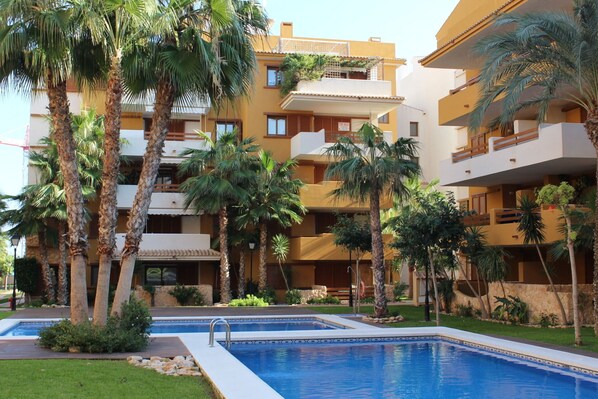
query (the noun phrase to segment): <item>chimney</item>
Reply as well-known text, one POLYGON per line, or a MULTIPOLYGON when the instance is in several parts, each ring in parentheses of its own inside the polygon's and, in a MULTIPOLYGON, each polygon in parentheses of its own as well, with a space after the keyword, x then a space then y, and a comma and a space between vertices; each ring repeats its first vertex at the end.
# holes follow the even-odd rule
POLYGON ((293 36, 293 23, 291 22, 281 22, 280 29, 280 37, 287 38, 292 38, 293 36))

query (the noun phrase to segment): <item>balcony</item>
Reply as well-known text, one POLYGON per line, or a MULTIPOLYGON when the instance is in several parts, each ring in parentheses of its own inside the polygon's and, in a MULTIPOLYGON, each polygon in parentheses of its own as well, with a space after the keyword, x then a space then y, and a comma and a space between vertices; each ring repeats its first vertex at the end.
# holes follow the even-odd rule
POLYGON ((515 135, 504 137, 491 137, 486 146, 471 148, 453 154, 451 159, 440 161, 440 185, 451 186, 471 186, 486 187, 503 184, 521 184, 541 181, 545 175, 580 174, 595 170, 596 160, 596 153, 592 144, 589 140, 582 124, 574 123, 543 124, 537 129, 529 129, 518 131, 517 124, 525 125, 527 121, 516 121, 515 135))
MULTIPOLYGON (((178 184, 156 184, 151 199, 149 214, 176 215, 195 215, 193 209, 184 210, 184 194, 180 193, 178 184)), ((117 192, 117 208, 123 210, 127 210, 132 207, 137 188, 137 185, 118 185, 117 192)))
MULTIPOLYGON (((162 163, 180 163, 182 159, 179 154, 185 149, 189 148, 194 149, 202 149, 206 148, 206 142, 195 133, 175 132, 168 132, 163 150, 162 163)), ((121 154, 125 156, 136 157, 142 157, 145 153, 147 145, 149 133, 142 130, 121 130, 121 138, 127 141, 121 145, 121 154)))
MULTIPOLYGON (((184 102, 177 100, 174 104, 171 115, 171 119, 195 119, 203 115, 207 115, 210 109, 210 104, 208 100, 197 96, 188 99, 184 102)), ((153 91, 149 91, 145 96, 137 98, 123 98, 122 110, 123 112, 142 113, 144 117, 153 115, 155 95, 153 91)))
MULTIPOLYGON (((485 235, 488 245, 507 246, 520 245, 524 244, 523 240, 524 236, 517 229, 521 216, 520 212, 516 209, 510 208, 497 208, 492 210, 487 214, 469 216, 464 219, 465 224, 469 226, 480 226, 485 235)), ((539 210, 540 214, 545 225, 545 242, 548 243, 557 241, 563 238, 558 227, 562 222, 560 210, 546 207, 539 210)))
MULTIPOLYGON (((369 211, 369 201, 362 203, 348 199, 335 199, 330 195, 333 190, 339 187, 341 183, 336 181, 325 181, 318 184, 306 184, 300 189, 299 196, 304 206, 309 210, 319 210, 326 211, 335 210, 342 211, 365 212, 369 211)), ((393 205, 390 199, 381 203, 381 208, 388 209, 393 205)))
POLYGON ((295 91, 288 94, 281 102, 281 108, 288 111, 294 111, 315 112, 321 114, 356 116, 370 116, 376 118, 393 110, 404 101, 402 97, 392 95, 392 86, 390 81, 331 78, 324 78, 318 81, 300 81, 295 91))
MULTIPOLYGON (((450 91, 449 95, 439 100, 438 105, 439 112, 438 121, 439 125, 444 126, 467 126, 470 112, 474 109, 479 97, 479 84, 478 86, 479 77, 475 77, 464 84, 450 91)), ((496 109, 496 104, 492 104, 488 112, 492 112, 495 107, 496 109)))
MULTIPOLYGON (((330 132, 323 129, 318 132, 300 132, 291 139, 291 158, 298 160, 327 161, 328 157, 325 155, 325 151, 341 136, 347 136, 355 139, 355 132, 330 132)), ((384 132, 384 140, 388 143, 392 143, 392 132, 384 132)))
MULTIPOLYGON (((326 233, 311 237, 301 237, 291 238, 290 247, 290 259, 294 261, 349 261, 349 253, 340 247, 334 246, 334 235, 330 233, 326 233)), ((392 235, 384 235, 383 238, 385 245, 385 258, 389 259, 395 254, 388 246, 393 239, 392 235)), ((371 255, 367 253, 363 260, 371 260, 371 255)))

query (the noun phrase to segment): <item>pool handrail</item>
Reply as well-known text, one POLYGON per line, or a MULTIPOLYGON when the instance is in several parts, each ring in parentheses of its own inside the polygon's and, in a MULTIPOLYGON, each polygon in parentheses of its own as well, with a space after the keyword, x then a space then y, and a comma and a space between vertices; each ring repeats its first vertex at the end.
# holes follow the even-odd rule
POLYGON ((230 324, 225 318, 220 317, 214 319, 210 322, 209 335, 209 346, 214 348, 214 336, 215 328, 217 324, 222 323, 225 325, 226 333, 225 341, 226 343, 226 348, 230 350, 231 340, 231 329, 230 324))

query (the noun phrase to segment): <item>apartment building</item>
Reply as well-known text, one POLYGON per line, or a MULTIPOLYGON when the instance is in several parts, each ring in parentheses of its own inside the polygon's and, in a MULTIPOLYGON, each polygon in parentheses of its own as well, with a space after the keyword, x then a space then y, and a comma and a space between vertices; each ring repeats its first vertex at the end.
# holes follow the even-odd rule
MULTIPOLYGON (((349 288, 349 253, 334 246, 330 226, 335 223, 337 213, 355 214, 368 211, 368 204, 333 200, 328 194, 339 182, 325 181, 324 172, 329 161, 322 153, 340 136, 353 134, 364 122, 374 122, 384 131, 384 139, 389 141, 397 139, 397 109, 403 98, 396 96, 396 71, 405 61, 395 58, 395 45, 373 37, 366 41, 352 41, 294 37, 292 23, 282 22, 280 35, 254 39, 257 61, 255 84, 250 97, 216 110, 199 101, 193 107, 176 105, 170 126, 158 179, 155 186, 146 229, 139 254, 140 269, 136 274, 134 284, 170 285, 180 283, 189 285, 206 284, 218 287, 218 252, 210 248, 211 240, 217 236, 218 223, 215 215, 196 215, 183 207, 184 199, 178 189, 181 181, 176 172, 182 148, 202 148, 205 142, 199 139, 195 131, 210 132, 215 139, 221 133, 236 128, 244 138, 250 137, 279 161, 294 158, 298 163, 295 175, 305 183, 299 194, 308 211, 302 223, 284 231, 290 237, 291 247, 287 261, 293 287, 310 288, 315 285, 349 288), (280 66, 287 55, 298 53, 335 55, 321 81, 301 81, 288 95, 282 95, 280 89, 280 66)), ((153 109, 152 100, 123 104, 122 136, 126 141, 121 150, 129 161, 121 168, 125 179, 118 187, 119 224, 117 229, 119 250, 123 243, 127 211, 132 205, 153 109)), ((48 133, 45 97, 39 96, 33 100, 31 110, 31 137, 33 144, 48 133)), ((102 93, 79 93, 74 89, 69 92, 72 113, 76 113, 87 107, 94 107, 102 114, 103 102, 102 93)), ((97 216, 94 212, 90 226, 90 241, 88 283, 93 290, 97 274, 96 242, 97 216)), ((269 285, 277 289, 284 289, 284 284, 275 260, 271 256, 268 267, 269 285)), ((247 278, 258 280, 258 253, 247 248, 247 278)), ((238 277, 238 251, 232 251, 232 287, 238 277)), ((362 267, 363 279, 368 286, 373 283, 370 267, 362 267)), ((29 250, 35 254, 35 241, 29 240, 29 250)))
MULTIPOLYGON (((495 0, 489 1, 461 0, 455 8, 437 34, 438 48, 419 62, 426 68, 452 69, 463 70, 464 78, 454 80, 454 86, 438 100, 438 125, 457 127, 459 145, 449 157, 439 163, 441 185, 470 188, 468 197, 459 198, 462 206, 477 213, 466 222, 482 227, 489 245, 503 246, 511 255, 507 260, 509 267, 506 287, 507 294, 519 296, 530 305, 532 312, 558 313, 553 295, 548 295, 548 282, 534 247, 523 245, 523 236, 517 230, 519 218, 515 209, 522 196, 534 197, 534 190, 548 183, 557 184, 565 179, 579 189, 595 185, 596 154, 583 128, 584 112, 574 104, 556 102, 551 106, 545 123, 540 124, 536 121, 537 111, 532 109, 518 114, 509 129, 499 130, 486 127, 474 133, 468 132, 468 120, 479 96, 478 80, 483 60, 475 57, 472 48, 480 39, 496 32, 492 24, 496 15, 502 13, 522 13, 551 10, 571 12, 571 0, 542 1, 538 0, 495 0)), ((570 288, 571 276, 568 261, 551 259, 547 253, 550 243, 563 238, 559 231, 559 211, 545 207, 540 211, 546 227, 546 240, 541 249, 551 264, 554 280, 565 302, 571 308, 570 288)), ((592 280, 593 254, 589 251, 579 251, 576 255, 578 281, 581 285, 581 292, 589 293, 592 280)), ((501 110, 500 98, 489 108, 487 120, 492 120, 501 110)), ((502 295, 497 286, 493 286, 491 294, 502 295)))

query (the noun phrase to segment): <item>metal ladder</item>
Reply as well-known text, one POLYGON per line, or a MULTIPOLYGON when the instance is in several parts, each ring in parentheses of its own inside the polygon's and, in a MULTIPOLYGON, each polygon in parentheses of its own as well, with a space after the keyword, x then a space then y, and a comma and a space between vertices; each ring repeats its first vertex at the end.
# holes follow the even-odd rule
POLYGON ((214 319, 210 322, 209 335, 209 346, 214 348, 214 336, 215 328, 217 324, 222 323, 225 325, 226 333, 225 341, 226 343, 226 348, 230 350, 231 340, 231 328, 229 323, 226 319, 222 318, 223 317, 214 319))

